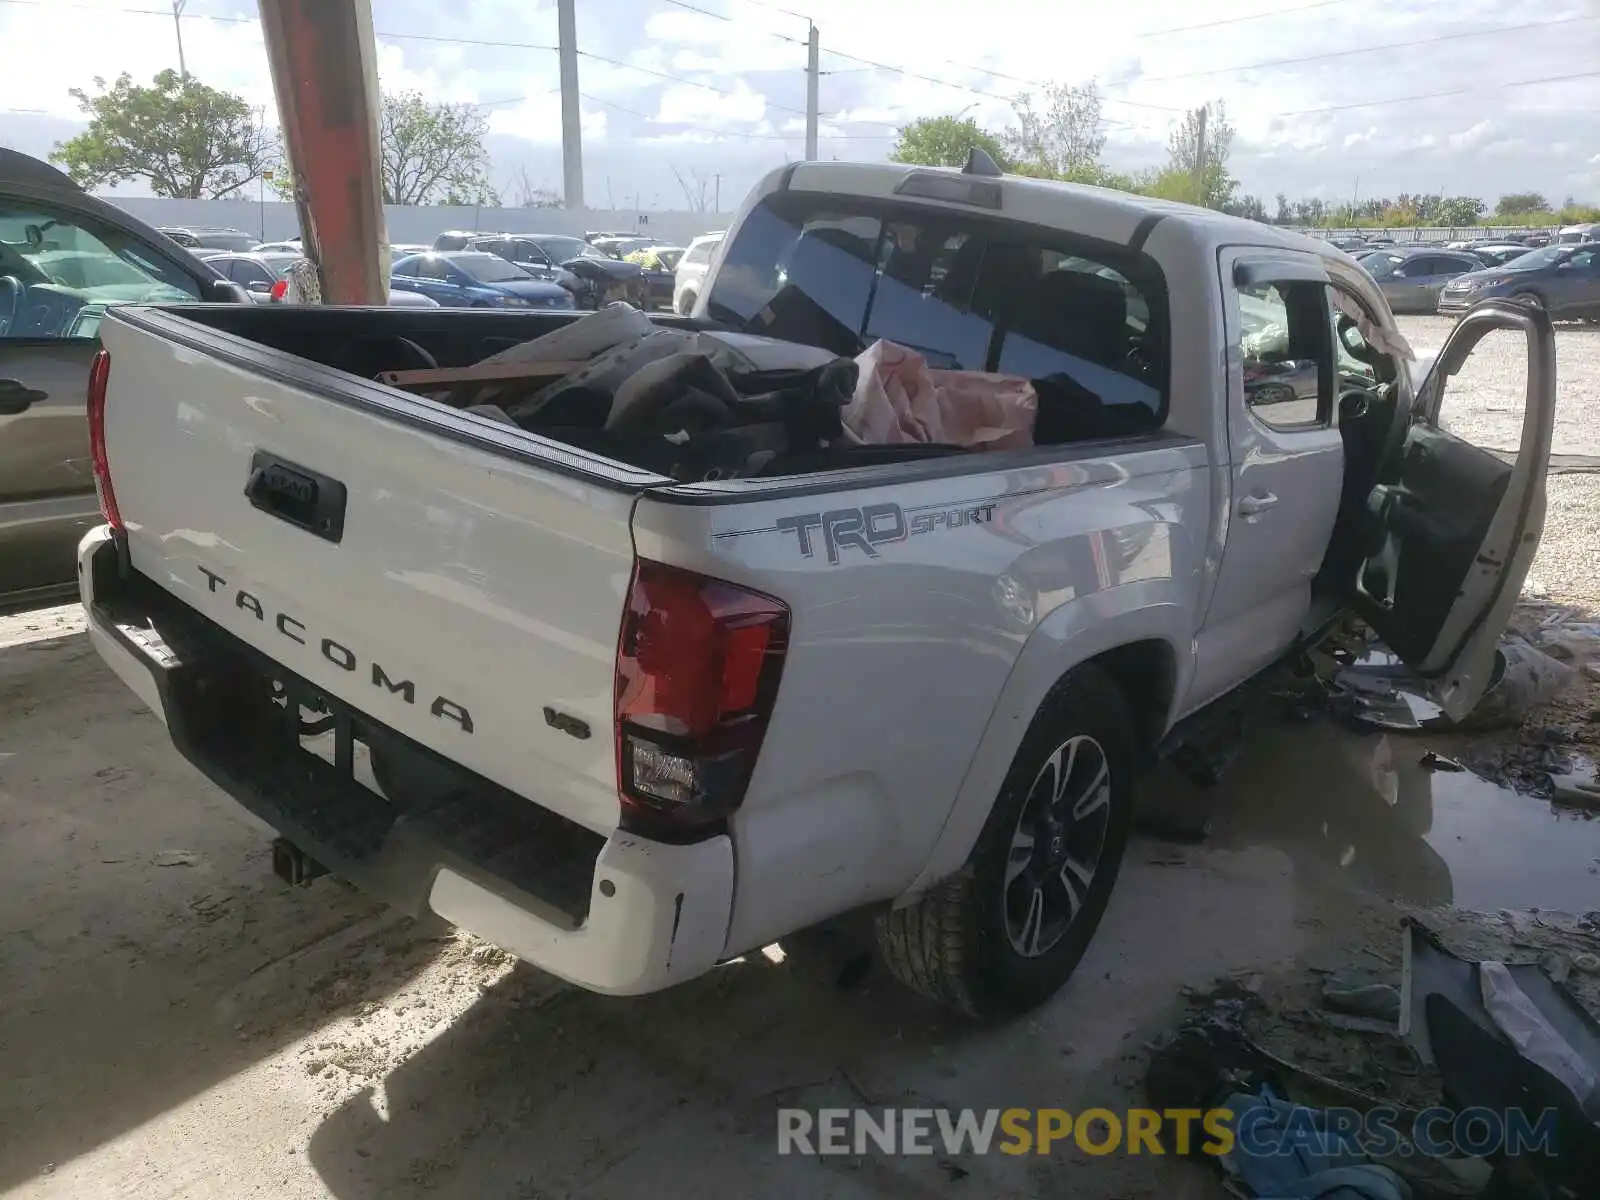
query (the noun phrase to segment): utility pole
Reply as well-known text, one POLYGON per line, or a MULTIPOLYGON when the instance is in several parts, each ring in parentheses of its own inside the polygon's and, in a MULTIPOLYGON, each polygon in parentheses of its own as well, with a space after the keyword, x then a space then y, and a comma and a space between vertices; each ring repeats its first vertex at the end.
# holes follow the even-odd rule
POLYGON ((1203 105, 1197 112, 1198 119, 1195 164, 1193 177, 1194 203, 1204 206, 1205 198, 1206 158, 1207 147, 1206 142, 1208 115, 1208 106, 1203 105))
POLYGON ((581 134, 581 112, 579 90, 575 12, 575 0, 557 0, 558 21, 559 72, 562 108, 562 131, 564 178, 564 206, 570 210, 584 209, 581 134))
POLYGON ((807 47, 808 51, 805 148, 805 158, 809 161, 818 160, 819 82, 819 37, 817 28, 813 22, 809 27, 807 47))
POLYGON ((180 75, 184 80, 188 79, 185 61, 182 37, 181 14, 188 0, 173 0, 172 4, 177 43, 178 55, 180 63, 180 75))

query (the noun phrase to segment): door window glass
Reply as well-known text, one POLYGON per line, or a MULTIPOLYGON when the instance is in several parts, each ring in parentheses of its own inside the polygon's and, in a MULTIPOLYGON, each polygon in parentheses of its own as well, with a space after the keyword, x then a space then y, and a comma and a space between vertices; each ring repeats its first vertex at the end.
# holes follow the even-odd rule
POLYGON ((1236 289, 1240 323, 1240 357, 1244 402, 1256 418, 1273 429, 1307 429, 1328 425, 1331 415, 1332 370, 1332 349, 1328 346, 1333 328, 1323 284, 1281 281, 1243 286, 1236 289))
POLYGON ((233 280, 247 287, 264 285, 269 289, 276 281, 276 277, 267 269, 248 259, 237 259, 231 263, 229 273, 233 280))
POLYGON ((8 280, 0 283, 0 338, 67 338, 80 336, 75 317, 87 305, 136 302, 166 304, 200 299, 200 285, 186 272, 121 230, 55 207, 31 202, 0 199, 0 277, 8 280))
MULTIPOLYGON (((1081 436, 1106 436, 1156 427, 1165 421, 1169 348, 1164 281, 1153 264, 1140 258, 997 234, 989 243, 975 287, 974 309, 995 313, 1002 332, 993 369, 1030 378, 1039 394, 1041 427, 1057 420, 1095 430, 1081 436)), ((1038 440, 1075 440, 1063 431, 1038 440)))
POLYGON ((855 355, 862 347, 861 333, 876 275, 880 222, 877 217, 801 203, 768 202, 751 211, 725 254, 708 301, 708 315, 752 332, 822 347, 842 355, 855 355))
POLYGON ((866 342, 888 339, 921 353, 934 368, 984 370, 993 329, 991 317, 970 312, 969 306, 983 256, 984 239, 952 221, 890 219, 886 224, 880 254, 882 265, 866 326, 866 342))

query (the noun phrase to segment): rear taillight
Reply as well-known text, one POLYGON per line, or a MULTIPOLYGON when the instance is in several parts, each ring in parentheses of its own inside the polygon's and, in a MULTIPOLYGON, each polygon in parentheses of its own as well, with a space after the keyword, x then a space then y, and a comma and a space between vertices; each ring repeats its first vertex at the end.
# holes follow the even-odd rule
POLYGON ((615 738, 625 824, 645 833, 688 834, 721 820, 741 804, 770 718, 787 649, 790 618, 788 607, 776 599, 688 571, 641 559, 633 576, 619 644, 615 686, 615 738))
POLYGON ((126 531, 116 501, 110 472, 105 439, 105 407, 111 362, 108 350, 100 349, 92 360, 87 389, 87 414, 92 464, 96 488, 102 514, 106 522, 118 533, 126 531))
POLYGON ((269 293, 269 299, 273 302, 283 302, 287 298, 289 284, 286 280, 278 280, 272 286, 269 293))

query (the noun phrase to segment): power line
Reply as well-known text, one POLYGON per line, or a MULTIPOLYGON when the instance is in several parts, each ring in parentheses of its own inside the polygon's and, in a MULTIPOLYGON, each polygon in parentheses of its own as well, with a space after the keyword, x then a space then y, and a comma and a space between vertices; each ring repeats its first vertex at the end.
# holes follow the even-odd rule
MULTIPOLYGON (((730 24, 737 24, 733 18, 724 13, 717 12, 689 3, 685 0, 665 0, 665 2, 675 7, 706 16, 730 24)), ((761 34, 798 45, 806 45, 805 40, 767 30, 756 30, 761 34)))
POLYGON ((1207 69, 1161 76, 1142 77, 1116 86, 1163 82, 1245 72, 1289 66, 1404 48, 1409 48, 1477 37, 1519 32, 1600 19, 1593 15, 1586 15, 1531 22, 1493 28, 1435 35, 1404 41, 1369 45, 1356 48, 1220 68, 1207 69))
MULTIPOLYGON (((975 95, 1014 104, 1016 96, 989 91, 966 84, 913 71, 904 68, 836 50, 823 46, 821 52, 861 64, 874 70, 884 71, 975 95)), ((1165 112, 1184 112, 1184 108, 1125 100, 1114 97, 1102 97, 1103 102, 1122 104, 1133 107, 1165 112)), ((1044 87, 1043 83, 1004 75, 986 68, 967 66, 966 69, 1036 87, 1044 87)), ((825 76, 836 72, 824 71, 825 76)), ((964 64, 950 63, 956 67, 964 64)))
MULTIPOLYGON (((580 92, 581 97, 599 105, 657 124, 672 125, 721 137, 789 142, 804 140, 804 133, 784 134, 773 134, 735 131, 703 126, 687 122, 663 119, 603 98, 580 92)), ((896 135, 822 135, 821 140, 829 141, 856 140, 893 140, 896 135)))
POLYGON ((1295 7, 1268 11, 1188 25, 1148 31, 1135 35, 1137 39, 1151 38, 1176 33, 1188 32, 1300 13, 1349 3, 1351 0, 1316 0, 1316 2, 1295 7))
POLYGON ((1481 84, 1466 88, 1356 103, 1333 105, 1310 109, 1274 113, 1273 116, 1304 116, 1451 97, 1480 91, 1486 88, 1509 89, 1600 77, 1600 70, 1541 77, 1497 84, 1481 84))
MULTIPOLYGON (((576 51, 578 56, 601 62, 617 67, 638 72, 664 80, 704 89, 728 97, 738 98, 744 95, 757 95, 747 90, 742 93, 699 81, 688 79, 580 49, 576 51)), ((769 100, 765 102, 772 108, 804 116, 805 110, 779 104, 769 100)))

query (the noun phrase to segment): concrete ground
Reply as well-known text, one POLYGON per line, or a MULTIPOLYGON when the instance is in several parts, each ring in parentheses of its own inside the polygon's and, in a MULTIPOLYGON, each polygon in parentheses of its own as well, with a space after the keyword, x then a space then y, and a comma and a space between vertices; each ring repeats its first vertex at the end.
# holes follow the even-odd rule
MULTIPOLYGON (((1582 909, 1600 895, 1600 824, 1471 780, 1408 770, 1421 743, 1314 723, 1265 729, 1223 786, 1203 795, 1164 773, 1146 791, 1163 806, 1203 806, 1215 817, 1212 837, 1199 847, 1136 839, 1105 922, 1073 982, 1033 1018, 1000 1028, 975 1028, 922 1003, 876 971, 844 988, 804 944, 747 958, 661 996, 605 1000, 564 986, 448 928, 399 920, 333 880, 287 890, 268 871, 268 831, 178 759, 161 727, 101 665, 81 633, 81 613, 67 607, 0 621, 0 1195, 34 1198, 277 1197, 702 1197, 1219 1196, 1213 1176, 1195 1164, 1149 1157, 778 1157, 779 1107, 1125 1107, 1138 1103, 1144 1045, 1180 1010, 1180 989, 1229 973, 1295 972, 1393 949, 1397 905, 1582 909)), ((1536 571, 1544 591, 1594 603, 1600 482, 1579 473, 1552 481, 1552 516, 1536 571)), ((1561 358, 1575 439, 1600 426, 1600 332, 1563 329, 1561 358)), ((1421 317, 1406 324, 1420 350, 1446 327, 1421 317)))

